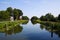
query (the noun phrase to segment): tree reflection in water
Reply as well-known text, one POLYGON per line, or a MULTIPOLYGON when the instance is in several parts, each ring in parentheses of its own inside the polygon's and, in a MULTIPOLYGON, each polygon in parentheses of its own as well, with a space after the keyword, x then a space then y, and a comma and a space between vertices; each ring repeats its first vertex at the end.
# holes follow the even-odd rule
POLYGON ((59 38, 60 36, 60 25, 58 24, 53 24, 49 25, 45 23, 45 26, 44 24, 40 24, 40 28, 43 30, 44 29, 50 32, 51 32, 51 37, 53 37, 53 33, 57 34, 59 38))
POLYGON ((6 30, 1 32, 5 33, 5 36, 15 34, 22 32, 23 28, 22 26, 18 25, 8 30, 7 29, 5 26, 4 30, 6 30))
POLYGON ((32 21, 31 19, 31 23, 34 25, 38 23, 36 21, 32 21))
POLYGON ((26 21, 21 24, 28 24, 29 20, 26 21))
MULTIPOLYGON (((6 24, 0 29, 0 33, 5 33, 5 36, 15 34, 22 32, 23 28, 20 24, 17 24, 17 25, 16 24, 15 25, 13 23, 9 25, 8 24, 6 24), (16 25, 16 26, 15 26, 16 25)), ((29 21, 25 21, 25 22, 23 22, 22 24, 27 24, 29 21)))

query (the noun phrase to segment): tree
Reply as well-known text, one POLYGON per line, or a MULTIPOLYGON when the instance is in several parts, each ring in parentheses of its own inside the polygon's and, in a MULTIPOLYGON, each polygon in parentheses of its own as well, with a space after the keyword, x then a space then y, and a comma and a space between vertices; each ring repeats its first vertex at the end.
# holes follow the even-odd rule
POLYGON ((9 12, 7 11, 0 11, 0 20, 9 20, 10 18, 9 12))
POLYGON ((3 17, 4 15, 3 19, 9 20, 10 18, 9 12, 7 11, 5 11, 3 17))
POLYGON ((21 17, 20 16, 24 15, 23 14, 22 10, 14 8, 13 10, 12 7, 8 7, 7 9, 3 11, 4 10, 0 11, 0 20, 8 19, 6 20, 10 19, 10 15, 11 16, 15 17, 13 18, 17 20, 21 17))
POLYGON ((34 16, 31 18, 31 22, 33 25, 37 23, 36 19, 37 20, 40 19, 36 16, 34 16))
POLYGON ((45 21, 56 21, 57 19, 50 13, 48 13, 44 16, 42 16, 41 15, 40 20, 45 21))
POLYGON ((31 21, 38 20, 38 17, 34 16, 30 19, 33 20, 31 21))
POLYGON ((58 16, 58 20, 60 20, 60 13, 58 16))
POLYGON ((23 12, 20 10, 15 8, 13 11, 14 15, 14 19, 19 19, 19 17, 23 15, 23 12))
POLYGON ((24 15, 23 14, 22 10, 18 9, 17 8, 18 14, 19 12, 18 19, 20 19, 20 16, 24 15))
POLYGON ((54 22, 57 22, 58 20, 58 18, 56 16, 54 19, 54 22))
POLYGON ((9 12, 12 17, 13 15, 13 11, 12 7, 8 7, 6 11, 8 11, 9 12))
POLYGON ((53 21, 54 20, 54 16, 50 13, 47 13, 45 16, 48 22, 49 21, 53 21))
POLYGON ((23 14, 22 10, 18 9, 17 10, 19 14, 19 16, 22 16, 23 14))
POLYGON ((30 19, 26 16, 22 16, 22 20, 28 20, 30 19))
POLYGON ((18 13, 17 9, 14 9, 13 11, 15 19, 19 19, 18 18, 19 13, 18 13))
POLYGON ((47 20, 45 16, 41 16, 40 19, 42 21, 46 21, 47 20))

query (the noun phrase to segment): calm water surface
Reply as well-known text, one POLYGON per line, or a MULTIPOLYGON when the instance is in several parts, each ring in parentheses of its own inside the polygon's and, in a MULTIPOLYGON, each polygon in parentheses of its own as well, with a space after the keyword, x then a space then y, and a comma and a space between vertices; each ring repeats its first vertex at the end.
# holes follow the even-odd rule
POLYGON ((44 28, 42 30, 41 25, 42 24, 37 24, 33 25, 29 20, 29 23, 27 24, 20 24, 21 27, 17 27, 13 29, 10 31, 4 32, 0 32, 0 40, 60 40, 60 39, 59 35, 53 32, 51 32, 47 30, 44 28))

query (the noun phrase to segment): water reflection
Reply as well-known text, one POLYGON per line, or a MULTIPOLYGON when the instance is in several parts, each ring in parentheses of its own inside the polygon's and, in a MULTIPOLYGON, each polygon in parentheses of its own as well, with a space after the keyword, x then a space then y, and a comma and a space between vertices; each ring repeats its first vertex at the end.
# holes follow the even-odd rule
POLYGON ((28 24, 29 20, 22 23, 23 24, 28 24))
POLYGON ((59 24, 52 24, 52 23, 48 23, 47 21, 46 23, 37 24, 37 22, 32 22, 32 24, 31 24, 31 22, 28 23, 28 22, 22 24, 27 24, 27 25, 16 25, 15 27, 12 26, 12 28, 10 28, 10 25, 9 28, 8 27, 6 27, 6 24, 4 28, 0 29, 0 33, 2 33, 0 34, 1 39, 4 39, 5 40, 5 39, 10 39, 10 40, 12 39, 12 40, 14 39, 14 40, 18 40, 19 39, 21 40, 21 39, 24 39, 24 40, 27 39, 27 40, 38 40, 39 39, 39 40, 59 40, 59 37, 60 37, 60 32, 59 31, 60 31, 60 29, 59 26, 58 26, 59 24), (34 24, 37 24, 37 25, 34 25, 34 24), (8 31, 7 29, 9 29, 8 31), (33 24, 33 25, 32 24, 33 24), (39 27, 40 27, 40 28, 39 27), (1 35, 2 34, 2 35, 1 35), (58 36, 57 36, 58 35, 58 36))
POLYGON ((38 23, 36 21, 32 21, 30 22, 34 25, 38 23))
POLYGON ((57 26, 60 24, 56 24, 46 23, 44 24, 40 24, 40 28, 43 30, 44 29, 50 32, 51 33, 51 37, 53 37, 53 33, 54 33, 59 36, 57 37, 60 37, 60 26, 57 26))
POLYGON ((22 26, 18 25, 14 27, 8 30, 7 30, 6 26, 5 28, 2 29, 4 30, 0 30, 0 32, 5 33, 5 36, 14 34, 22 32, 23 28, 22 26))
MULTIPOLYGON (((23 28, 20 24, 16 23, 12 23, 14 22, 7 24, 6 24, 2 27, 0 29, 0 33, 5 33, 5 35, 9 35, 16 34, 22 32, 23 28)), ((21 24, 26 24, 30 21, 26 21, 21 24)))

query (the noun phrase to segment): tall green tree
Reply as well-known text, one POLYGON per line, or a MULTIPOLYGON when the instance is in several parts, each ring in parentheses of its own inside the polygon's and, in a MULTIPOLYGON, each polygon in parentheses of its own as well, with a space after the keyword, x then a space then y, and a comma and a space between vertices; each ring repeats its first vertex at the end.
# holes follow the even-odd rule
POLYGON ((20 9, 16 9, 16 7, 13 11, 15 19, 19 19, 19 17, 23 15, 23 13, 20 9))
POLYGON ((18 12, 16 8, 13 10, 13 11, 15 19, 17 20, 18 18, 19 13, 18 12))
POLYGON ((24 15, 23 14, 22 10, 18 9, 17 8, 18 14, 19 12, 18 19, 20 19, 20 16, 24 15))
POLYGON ((12 7, 8 7, 6 11, 8 11, 10 14, 11 15, 13 16, 13 11, 12 7))
POLYGON ((23 14, 22 10, 18 9, 17 10, 19 14, 19 16, 22 16, 23 14))

